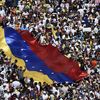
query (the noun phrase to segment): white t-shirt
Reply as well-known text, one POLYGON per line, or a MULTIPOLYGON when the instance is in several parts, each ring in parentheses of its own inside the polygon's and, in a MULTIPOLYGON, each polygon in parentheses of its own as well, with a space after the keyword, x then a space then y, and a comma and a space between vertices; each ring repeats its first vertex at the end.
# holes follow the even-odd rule
POLYGON ((78 11, 79 11, 81 16, 85 15, 84 14, 84 9, 78 9, 78 11))
POLYGON ((46 94, 42 94, 42 96, 43 100, 47 100, 48 99, 48 95, 46 94))
POLYGON ((4 10, 0 10, 0 14, 3 18, 5 15, 5 11, 4 10))
POLYGON ((17 88, 21 86, 21 83, 18 81, 13 81, 12 83, 12 87, 15 88, 17 88))
POLYGON ((27 12, 23 12, 24 17, 25 16, 29 15, 29 13, 27 12))
POLYGON ((20 11, 22 11, 24 7, 24 5, 19 4, 18 6, 20 11))
POLYGON ((45 43, 45 38, 47 37, 43 36, 40 36, 40 43, 45 43))
POLYGON ((37 87, 38 91, 40 91, 40 86, 39 85, 35 86, 37 87))
POLYGON ((99 22, 99 21, 96 17, 95 19, 95 22, 94 22, 96 26, 99 22))
POLYGON ((11 95, 10 93, 4 93, 4 97, 5 99, 3 100, 8 100, 11 95))
POLYGON ((98 33, 98 31, 99 31, 97 27, 95 27, 93 31, 94 33, 98 33))

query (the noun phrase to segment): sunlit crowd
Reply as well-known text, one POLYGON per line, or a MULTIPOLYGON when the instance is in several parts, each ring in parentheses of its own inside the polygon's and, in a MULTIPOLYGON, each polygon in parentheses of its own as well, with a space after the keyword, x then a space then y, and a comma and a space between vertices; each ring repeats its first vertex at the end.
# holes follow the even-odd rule
POLYGON ((62 54, 67 57, 75 60, 79 62, 80 66, 81 69, 88 72, 89 76, 79 82, 73 83, 74 84, 64 83, 55 83, 51 85, 49 85, 46 83, 41 84, 40 82, 36 83, 32 78, 30 79, 26 77, 23 76, 24 70, 20 67, 17 66, 17 60, 12 64, 10 63, 12 59, 8 59, 5 54, 1 49, 0 52, 0 96, 1 100, 99 100, 100 98, 100 64, 100 9, 100 2, 96 3, 95 0, 19 0, 17 5, 13 5, 9 3, 9 5, 5 4, 4 5, 0 5, 0 25, 4 27, 8 26, 13 28, 17 30, 28 30, 32 35, 34 37, 38 40, 41 45, 44 45, 53 44, 51 45, 57 47, 62 54), (1 21, 2 18, 3 21, 1 21))

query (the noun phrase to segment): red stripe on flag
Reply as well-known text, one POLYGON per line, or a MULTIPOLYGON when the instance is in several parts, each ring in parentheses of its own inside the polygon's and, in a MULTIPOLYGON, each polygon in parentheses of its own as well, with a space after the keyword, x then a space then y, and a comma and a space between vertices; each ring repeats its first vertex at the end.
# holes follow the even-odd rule
POLYGON ((28 44, 34 53, 43 61, 44 61, 45 64, 51 69, 56 72, 64 73, 64 74, 68 76, 72 79, 75 80, 79 80, 87 76, 87 73, 83 71, 79 68, 78 62, 75 61, 66 57, 60 53, 58 49, 54 47, 50 44, 46 46, 40 45, 31 35, 28 31, 21 31, 18 33, 20 33, 22 37, 28 44))

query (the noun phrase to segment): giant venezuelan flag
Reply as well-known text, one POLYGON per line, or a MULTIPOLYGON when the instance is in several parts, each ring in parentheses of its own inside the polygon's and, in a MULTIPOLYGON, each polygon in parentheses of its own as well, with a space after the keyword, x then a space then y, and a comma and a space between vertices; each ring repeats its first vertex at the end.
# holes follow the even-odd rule
POLYGON ((16 58, 18 61, 18 65, 21 66, 26 66, 27 69, 24 75, 28 77, 33 77, 33 79, 39 81, 44 82, 48 82, 46 83, 52 84, 53 81, 60 82, 71 82, 79 80, 87 76, 87 73, 82 71, 79 67, 78 63, 74 61, 71 59, 69 59, 61 54, 58 49, 54 47, 50 44, 46 46, 43 46, 37 42, 38 41, 34 39, 28 31, 22 31, 18 32, 11 28, 7 27, 3 29, 1 27, 0 30, 0 48, 3 48, 7 56, 11 56, 13 62, 16 58))

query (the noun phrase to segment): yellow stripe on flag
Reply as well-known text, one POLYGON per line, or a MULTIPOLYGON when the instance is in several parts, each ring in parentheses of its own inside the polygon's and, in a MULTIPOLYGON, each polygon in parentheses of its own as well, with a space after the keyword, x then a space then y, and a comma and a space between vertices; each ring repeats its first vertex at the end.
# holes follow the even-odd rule
MULTIPOLYGON (((0 49, 4 49, 3 50, 5 53, 7 57, 11 57, 11 59, 12 57, 11 62, 14 62, 16 58, 16 60, 18 60, 17 64, 18 66, 22 66, 24 70, 25 68, 25 64, 24 60, 21 59, 14 56, 11 51, 9 47, 6 42, 4 34, 4 29, 0 27, 0 49)), ((52 84, 53 82, 48 76, 42 73, 35 71, 28 71, 27 68, 24 74, 25 77, 33 78, 35 81, 38 81, 42 83, 45 82, 49 84, 52 84)))

